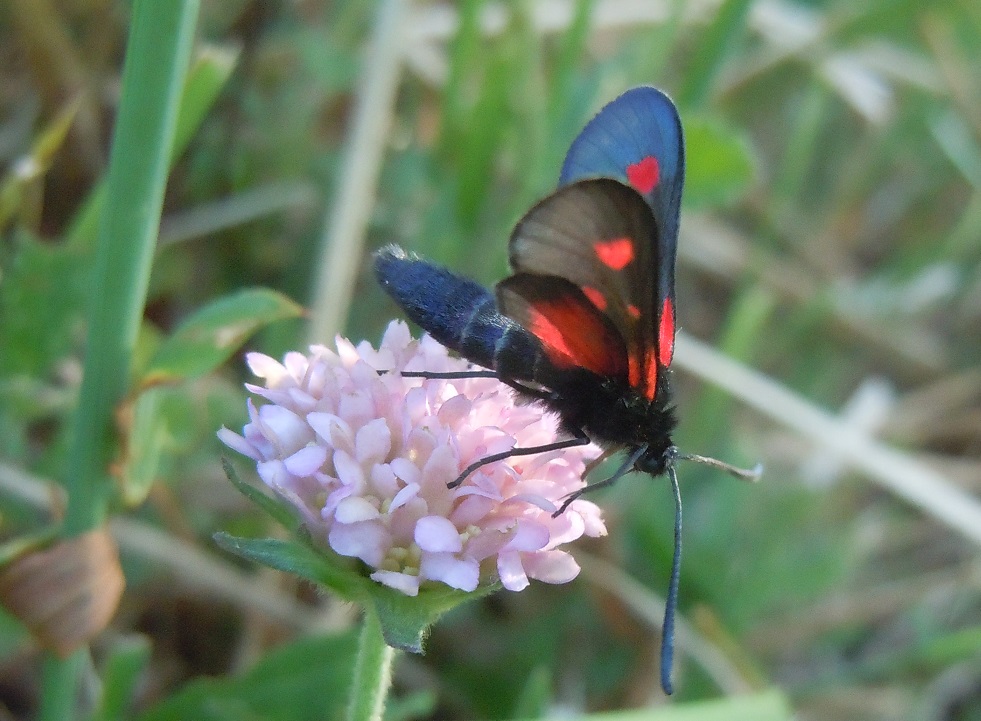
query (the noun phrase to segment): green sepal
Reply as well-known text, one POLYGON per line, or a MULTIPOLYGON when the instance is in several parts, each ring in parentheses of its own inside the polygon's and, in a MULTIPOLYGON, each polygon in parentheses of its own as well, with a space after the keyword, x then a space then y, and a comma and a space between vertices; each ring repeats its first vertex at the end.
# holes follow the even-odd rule
POLYGON ((236 489, 283 527, 294 532, 299 528, 299 522, 295 515, 283 502, 272 496, 268 495, 259 488, 241 480, 230 461, 227 457, 222 457, 222 466, 227 477, 236 489))
POLYGON ((386 643, 394 648, 422 655, 424 641, 429 629, 444 613, 465 602, 481 598, 500 588, 499 584, 485 585, 470 593, 440 586, 421 589, 416 597, 408 596, 394 589, 366 579, 370 585, 367 592, 378 616, 386 643))
POLYGON ((363 575, 355 568, 344 565, 345 561, 331 552, 315 548, 304 543, 271 539, 247 539, 220 532, 214 535, 215 542, 224 550, 262 565, 293 574, 332 591, 345 600, 361 604, 371 604, 378 616, 386 643, 394 648, 415 653, 423 653, 423 644, 429 628, 444 613, 464 602, 480 598, 500 588, 500 584, 487 584, 470 593, 435 585, 421 589, 417 596, 409 596, 374 581, 363 575))

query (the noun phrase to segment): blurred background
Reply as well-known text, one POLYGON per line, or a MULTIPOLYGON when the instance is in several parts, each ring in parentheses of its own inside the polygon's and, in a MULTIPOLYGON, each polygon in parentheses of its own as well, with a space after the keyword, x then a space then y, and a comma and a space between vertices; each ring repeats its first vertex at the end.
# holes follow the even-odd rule
MULTIPOLYGON (((680 469, 686 512, 675 704, 777 688, 800 719, 981 719, 981 171, 981 5, 971 0, 810 0, 570 0, 482 1, 204 1, 186 103, 199 112, 184 128, 168 188, 143 334, 149 339, 167 333, 207 301, 247 286, 268 286, 311 308, 308 318, 269 325, 246 346, 276 356, 338 333, 375 342, 397 311, 370 274, 369 251, 392 241, 491 285, 506 274, 506 241, 516 219, 554 187, 567 145, 598 108, 632 85, 653 83, 676 98, 687 131, 688 169, 677 274, 678 320, 684 331, 756 373, 735 378, 716 356, 679 346, 675 375, 680 448, 744 465, 765 462, 764 481, 751 487, 699 465, 680 469)), ((343 709, 354 641, 351 611, 272 571, 256 571, 219 552, 210 538, 216 530, 255 536, 276 533, 224 479, 217 427, 242 428, 246 370, 239 354, 221 372, 161 390, 151 446, 126 469, 128 506, 113 517, 129 585, 114 623, 93 648, 95 666, 132 695, 124 718, 334 719, 343 709)), ((80 380, 87 272, 94 238, 92 207, 105 173, 131 7, 112 0, 11 0, 0 7, 0 531, 8 539, 36 526, 53 510, 50 483, 70 469, 66 429, 80 380)), ((633 474, 594 498, 604 509, 611 535, 576 548, 585 572, 572 585, 498 594, 455 610, 436 626, 425 655, 398 661, 390 719, 527 718, 665 704, 658 685, 658 628, 672 545, 672 500, 665 481, 633 474)), ((39 688, 39 650, 17 621, 0 612, 0 719, 32 718, 39 688)))

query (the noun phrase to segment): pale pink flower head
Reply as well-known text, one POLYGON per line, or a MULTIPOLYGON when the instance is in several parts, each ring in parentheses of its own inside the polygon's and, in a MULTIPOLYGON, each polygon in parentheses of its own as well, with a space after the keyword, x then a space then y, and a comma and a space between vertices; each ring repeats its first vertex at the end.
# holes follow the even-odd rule
POLYGON ((439 582, 468 592, 497 578, 508 590, 522 590, 532 578, 550 583, 565 583, 578 576, 579 566, 562 546, 583 536, 601 536, 607 533, 597 505, 578 498, 557 519, 552 517, 564 497, 582 487, 585 459, 598 453, 595 445, 509 459, 481 467, 454 490, 446 487, 471 462, 511 448, 546 444, 556 439, 557 419, 536 405, 517 405, 510 389, 495 379, 439 380, 401 377, 399 371, 466 371, 468 362, 448 356, 447 349, 428 336, 414 340, 403 322, 390 323, 379 349, 337 338, 337 353, 323 346, 311 346, 310 355, 289 352, 282 363, 256 352, 247 357, 250 368, 266 386, 247 384, 249 390, 266 401, 259 407, 249 399, 250 421, 240 435, 224 428, 218 434, 229 447, 257 461, 258 474, 274 493, 294 508, 314 540, 341 555, 361 559, 371 570, 371 579, 413 596, 424 582, 439 582))

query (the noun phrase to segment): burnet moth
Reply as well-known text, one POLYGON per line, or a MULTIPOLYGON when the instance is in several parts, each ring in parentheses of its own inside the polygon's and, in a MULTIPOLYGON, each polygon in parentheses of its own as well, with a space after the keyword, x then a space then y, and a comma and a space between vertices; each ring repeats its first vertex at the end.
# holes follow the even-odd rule
MULTIPOLYGON (((455 487, 481 466, 508 458, 596 442, 608 452, 626 451, 626 459, 609 478, 589 485, 586 491, 611 484, 631 470, 669 477, 675 500, 674 551, 662 633, 661 686, 670 695, 674 624, 680 569, 682 509, 675 465, 679 459, 705 462, 738 477, 754 481, 761 469, 742 470, 716 460, 681 453, 670 440, 676 421, 668 382, 676 329, 674 273, 684 172, 683 132, 678 112, 669 97, 651 86, 630 89, 604 107, 577 136, 564 161, 557 190, 537 204, 517 223, 508 244, 512 274, 497 284, 494 293, 474 281, 410 255, 394 245, 381 249, 375 257, 375 273, 383 287, 410 318, 439 341, 483 369, 454 374, 418 373, 424 377, 494 376, 559 416, 565 440, 491 455, 468 467, 450 485, 455 487)), ((581 491, 566 499, 556 515, 562 513, 581 491)))

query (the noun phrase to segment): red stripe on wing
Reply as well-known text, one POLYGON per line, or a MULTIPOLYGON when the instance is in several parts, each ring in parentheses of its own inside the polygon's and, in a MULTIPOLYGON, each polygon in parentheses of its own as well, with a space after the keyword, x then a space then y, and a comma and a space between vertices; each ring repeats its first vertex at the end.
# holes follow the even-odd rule
POLYGON ((578 298, 568 295, 537 299, 530 305, 528 329, 540 340, 550 361, 558 368, 567 369, 581 367, 600 375, 611 376, 623 375, 626 370, 623 355, 615 350, 622 347, 622 342, 594 309, 578 298))
POLYGON ((675 335, 675 314, 673 304, 670 297, 665 299, 662 310, 658 332, 658 361, 662 366, 666 367, 670 366, 673 356, 673 351, 675 335))

